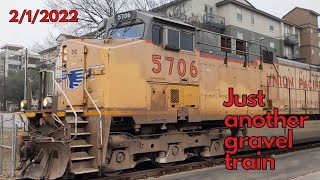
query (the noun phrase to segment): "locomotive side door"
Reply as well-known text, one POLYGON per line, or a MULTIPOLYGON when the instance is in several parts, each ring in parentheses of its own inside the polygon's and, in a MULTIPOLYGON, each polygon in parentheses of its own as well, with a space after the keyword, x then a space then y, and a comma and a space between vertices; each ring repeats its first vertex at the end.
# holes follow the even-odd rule
MULTIPOLYGON (((66 94, 70 101, 73 106, 82 106, 84 103, 83 99, 84 97, 84 85, 83 87, 84 79, 84 75, 86 70, 85 67, 85 46, 80 44, 74 43, 68 43, 66 47, 65 45, 62 50, 63 52, 63 62, 65 62, 66 66, 66 71, 67 75, 65 76, 66 80, 65 88, 66 90, 66 94)), ((66 102, 63 104, 68 105, 66 102)))

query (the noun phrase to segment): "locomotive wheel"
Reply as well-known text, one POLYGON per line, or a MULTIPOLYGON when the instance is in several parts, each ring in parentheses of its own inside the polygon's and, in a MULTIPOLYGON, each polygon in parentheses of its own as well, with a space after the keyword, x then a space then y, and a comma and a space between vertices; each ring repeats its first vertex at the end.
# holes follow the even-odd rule
POLYGON ((209 162, 218 163, 222 163, 224 161, 223 156, 213 157, 204 157, 200 155, 200 147, 196 148, 194 148, 194 152, 197 153, 198 156, 200 160, 206 161, 209 162))
POLYGON ((175 163, 174 162, 172 163, 159 163, 155 161, 156 157, 157 154, 155 153, 154 152, 151 159, 153 164, 160 168, 168 168, 174 166, 175 163))

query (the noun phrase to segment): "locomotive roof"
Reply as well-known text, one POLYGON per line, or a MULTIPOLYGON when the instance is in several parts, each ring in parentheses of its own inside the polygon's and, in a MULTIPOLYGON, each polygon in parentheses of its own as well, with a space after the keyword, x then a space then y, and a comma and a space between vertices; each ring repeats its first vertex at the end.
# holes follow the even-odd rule
POLYGON ((277 60, 276 61, 280 64, 289 66, 298 67, 296 68, 311 69, 309 68, 318 69, 316 70, 320 71, 320 67, 316 65, 313 65, 305 63, 295 61, 287 59, 285 59, 277 57, 277 60))
POLYGON ((186 23, 180 20, 179 20, 172 18, 168 18, 160 15, 156 13, 154 13, 150 11, 139 10, 135 10, 136 12, 152 18, 160 20, 169 22, 182 25, 190 28, 196 29, 196 27, 186 23))

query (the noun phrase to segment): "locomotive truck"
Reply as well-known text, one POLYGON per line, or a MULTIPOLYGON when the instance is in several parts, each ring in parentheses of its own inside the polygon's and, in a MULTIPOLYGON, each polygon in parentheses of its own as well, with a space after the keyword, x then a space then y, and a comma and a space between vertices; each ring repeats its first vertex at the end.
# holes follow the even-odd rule
POLYGON ((310 117, 303 129, 294 129, 294 144, 319 140, 320 135, 319 106, 320 67, 280 58, 259 43, 242 40, 212 31, 198 28, 189 24, 148 12, 136 10, 118 14, 107 21, 105 38, 99 39, 74 39, 65 41, 61 47, 55 70, 44 70, 40 72, 40 88, 38 108, 33 110, 29 105, 30 97, 20 103, 26 117, 24 121, 28 126, 28 136, 22 137, 23 141, 19 147, 21 165, 17 174, 24 178, 39 179, 53 179, 83 174, 115 175, 124 170, 131 169, 141 162, 150 161, 162 167, 196 156, 209 161, 225 155, 224 139, 229 136, 286 136, 287 128, 280 127, 275 129, 263 128, 227 128, 224 124, 224 118, 228 115, 261 115, 277 107, 281 116, 306 115, 310 117), (224 107, 223 102, 228 100, 228 88, 234 88, 235 94, 253 94, 262 89, 265 94, 265 107, 224 107))

